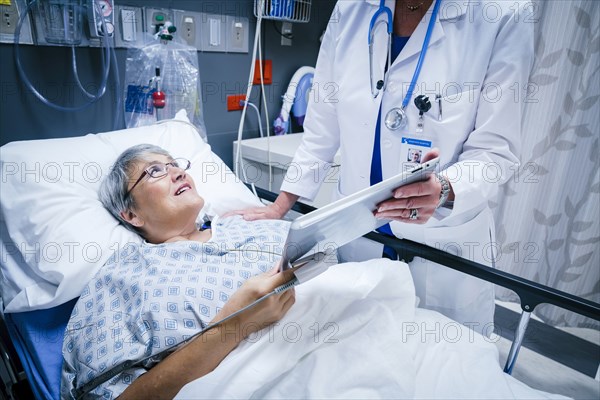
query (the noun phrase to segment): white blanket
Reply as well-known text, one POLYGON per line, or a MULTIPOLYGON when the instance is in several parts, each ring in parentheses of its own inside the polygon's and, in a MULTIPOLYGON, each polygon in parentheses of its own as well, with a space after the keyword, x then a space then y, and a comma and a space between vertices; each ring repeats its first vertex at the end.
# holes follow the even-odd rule
POLYGON ((211 373, 186 385, 176 397, 181 399, 216 398, 460 398, 563 398, 534 390, 501 371, 496 346, 490 341, 438 313, 416 308, 413 283, 406 264, 384 260, 373 260, 362 263, 340 264, 314 279, 296 288, 296 304, 279 323, 248 338, 211 373))

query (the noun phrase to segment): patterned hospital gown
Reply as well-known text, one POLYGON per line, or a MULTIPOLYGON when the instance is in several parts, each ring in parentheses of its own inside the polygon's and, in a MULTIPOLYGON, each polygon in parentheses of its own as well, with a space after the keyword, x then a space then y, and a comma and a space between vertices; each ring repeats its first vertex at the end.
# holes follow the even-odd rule
MULTIPOLYGON (((249 222, 236 216, 213 222, 211 240, 205 243, 186 241, 156 245, 149 244, 131 245, 114 255, 84 289, 73 311, 65 332, 63 347, 63 361, 61 389, 61 398, 74 398, 75 390, 104 372, 128 360, 140 360, 151 354, 156 354, 183 341, 199 331, 211 321, 230 297, 248 278, 271 269, 280 258, 289 227, 289 222, 268 220, 249 222)), ((148 369, 139 367, 125 370, 94 389, 89 396, 114 399, 148 369)), ((148 368, 155 364, 148 363, 144 366, 148 368)))

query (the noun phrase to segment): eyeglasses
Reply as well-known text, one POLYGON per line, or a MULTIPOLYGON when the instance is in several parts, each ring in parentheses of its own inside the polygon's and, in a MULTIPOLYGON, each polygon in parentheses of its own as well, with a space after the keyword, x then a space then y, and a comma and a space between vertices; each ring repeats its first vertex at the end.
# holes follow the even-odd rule
POLYGON ((152 178, 162 178, 168 174, 169 167, 179 168, 184 171, 188 170, 191 166, 191 162, 184 158, 177 158, 167 163, 156 163, 151 165, 143 171, 143 172, 132 187, 127 192, 124 197, 127 198, 130 194, 133 189, 148 175, 152 178))

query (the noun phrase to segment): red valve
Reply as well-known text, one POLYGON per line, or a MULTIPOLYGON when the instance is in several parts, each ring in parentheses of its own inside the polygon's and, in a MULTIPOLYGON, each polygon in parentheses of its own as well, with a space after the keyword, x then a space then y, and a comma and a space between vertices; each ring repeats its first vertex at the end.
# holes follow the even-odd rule
POLYGON ((160 109, 165 107, 166 103, 166 97, 164 92, 160 91, 156 91, 152 93, 153 105, 156 108, 160 109))

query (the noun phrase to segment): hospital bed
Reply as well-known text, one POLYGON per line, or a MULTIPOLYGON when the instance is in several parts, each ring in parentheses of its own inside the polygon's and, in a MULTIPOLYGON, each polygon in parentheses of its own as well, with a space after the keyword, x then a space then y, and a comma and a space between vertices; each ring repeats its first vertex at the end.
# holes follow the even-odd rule
MULTIPOLYGON (((3 381, 3 396, 18 398, 23 385, 28 385, 36 399, 59 399, 62 338, 72 309, 83 287, 114 251, 127 243, 140 241, 138 237, 121 227, 101 206, 96 197, 99 182, 121 150, 138 143, 149 142, 163 147, 175 155, 189 158, 193 162, 190 172, 196 181, 199 193, 207 201, 200 218, 210 218, 226 211, 261 204, 212 151, 182 113, 174 119, 152 126, 74 138, 13 143, 3 146, 1 155, 3 184, 1 203, 2 257, 1 261, 3 310, 0 331, 3 340, 0 344, 0 376, 3 381)), ((532 312, 540 303, 552 304, 600 321, 600 305, 578 297, 476 263, 418 243, 370 233, 365 237, 395 248, 405 261, 421 257, 512 290, 520 296, 522 313, 504 369, 505 374, 512 373, 532 312)), ((273 202, 275 194, 258 189, 260 198, 273 202)), ((298 203, 293 210, 302 213, 313 211, 312 207, 298 203)))

